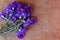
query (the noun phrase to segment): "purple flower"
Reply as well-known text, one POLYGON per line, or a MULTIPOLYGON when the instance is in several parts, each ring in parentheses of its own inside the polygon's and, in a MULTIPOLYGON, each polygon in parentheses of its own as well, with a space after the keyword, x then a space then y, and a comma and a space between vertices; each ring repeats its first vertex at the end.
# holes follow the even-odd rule
POLYGON ((31 25, 35 24, 36 22, 36 18, 32 18, 30 24, 31 25))
POLYGON ((26 31, 25 27, 24 29, 18 31, 17 34, 18 39, 19 38, 23 38, 25 35, 26 31))
POLYGON ((31 20, 30 12, 32 11, 32 10, 30 6, 31 5, 26 4, 24 5, 15 1, 16 2, 14 2, 7 7, 6 8, 0 15, 0 20, 1 18, 4 19, 6 18, 10 21, 17 22, 16 26, 17 25, 19 25, 19 23, 23 23, 18 27, 21 27, 23 28, 18 30, 20 31, 17 32, 17 37, 19 38, 23 38, 26 32, 26 27, 27 29, 28 25, 33 24, 35 24, 36 20, 37 19, 33 19, 31 20), (19 22, 22 20, 24 22, 19 22), (1 15, 2 15, 2 16, 1 17, 1 15), (18 20, 20 21, 17 21, 18 20), (21 26, 21 25, 22 25, 23 26, 21 26))
POLYGON ((25 28, 30 24, 30 19, 26 19, 28 20, 23 24, 24 29, 25 28))
POLYGON ((27 12, 31 12, 32 10, 29 4, 25 5, 24 4, 24 8, 27 12))
POLYGON ((16 2, 13 2, 10 6, 11 9, 15 11, 20 11, 21 7, 21 4, 15 1, 16 2))

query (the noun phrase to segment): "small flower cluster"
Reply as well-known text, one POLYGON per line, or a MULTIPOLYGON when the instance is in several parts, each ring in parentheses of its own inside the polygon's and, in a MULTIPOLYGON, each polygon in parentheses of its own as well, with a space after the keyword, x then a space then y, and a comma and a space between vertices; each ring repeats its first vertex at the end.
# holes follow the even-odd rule
MULTIPOLYGON (((3 20, 8 22, 9 23, 13 23, 10 25, 14 24, 17 25, 15 26, 19 28, 17 32, 17 37, 19 38, 23 38, 25 34, 27 26, 36 22, 36 19, 32 18, 34 19, 31 19, 31 15, 30 14, 32 10, 30 6, 31 5, 26 4, 22 4, 15 1, 16 2, 14 2, 8 6, 6 8, 4 11, 0 12, 0 20, 3 20)), ((15 30, 17 30, 16 28, 15 30)))

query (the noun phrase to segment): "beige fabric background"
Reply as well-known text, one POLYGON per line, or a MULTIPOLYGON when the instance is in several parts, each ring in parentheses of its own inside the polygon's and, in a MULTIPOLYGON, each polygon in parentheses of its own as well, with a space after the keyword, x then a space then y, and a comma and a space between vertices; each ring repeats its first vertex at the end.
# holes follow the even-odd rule
MULTIPOLYGON (((29 3, 29 4, 33 4, 32 6, 34 5, 34 10, 33 13, 32 12, 33 16, 36 16, 37 18, 38 19, 37 24, 33 26, 35 26, 27 31, 25 38, 21 39, 20 40, 60 40, 60 0, 18 0, 23 2, 23 1, 29 3)), ((16 38, 16 35, 14 33, 6 34, 5 36, 0 36, 0 40, 19 40, 16 38)), ((10 4, 12 2, 12 0, 0 0, 0 11, 2 11, 6 5, 10 4)), ((14 0, 13 0, 14 1, 14 0)))

